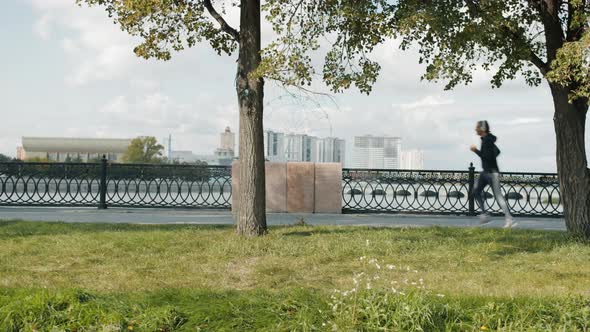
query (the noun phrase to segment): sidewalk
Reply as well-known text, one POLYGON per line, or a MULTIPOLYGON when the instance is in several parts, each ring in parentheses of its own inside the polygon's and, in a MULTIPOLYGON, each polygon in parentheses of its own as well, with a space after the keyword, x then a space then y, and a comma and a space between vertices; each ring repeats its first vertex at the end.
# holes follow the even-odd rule
MULTIPOLYGON (((213 224, 218 225, 233 224, 231 212, 224 210, 196 210, 162 209, 112 208, 105 210, 100 210, 93 208, 4 207, 0 207, 0 220, 20 220, 35 221, 97 223, 167 224, 213 224)), ((286 225, 295 223, 299 218, 304 218, 306 223, 314 225, 338 225, 361 226, 412 227, 445 226, 461 227, 478 226, 478 218, 461 216, 404 215, 396 214, 309 214, 305 215, 285 214, 268 214, 268 225, 286 225)), ((519 224, 516 228, 566 231, 564 219, 551 218, 516 218, 519 224)), ((494 218, 493 222, 481 227, 490 228, 503 227, 503 218, 494 218)))

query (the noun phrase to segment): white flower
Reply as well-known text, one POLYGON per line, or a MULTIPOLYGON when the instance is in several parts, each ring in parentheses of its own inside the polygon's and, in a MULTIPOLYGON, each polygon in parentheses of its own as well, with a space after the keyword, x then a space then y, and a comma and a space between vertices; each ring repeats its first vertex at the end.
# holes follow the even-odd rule
POLYGON ((398 292, 396 288, 392 287, 391 289, 393 293, 397 293, 398 292))
POLYGON ((357 291, 357 288, 354 288, 350 291, 353 293, 357 291))
POLYGON ((361 261, 365 259, 366 257, 365 256, 361 256, 360 259, 361 261))
POLYGON ((418 273, 418 271, 416 270, 412 271, 415 273, 418 273))
POLYGON ((395 265, 388 264, 387 266, 386 264, 386 268, 390 270, 391 270, 395 269, 395 265))
POLYGON ((370 290, 372 288, 370 283, 367 283, 366 288, 368 290, 370 290))
POLYGON ((376 269, 381 269, 381 266, 379 264, 375 263, 375 266, 378 268, 376 269))
POLYGON ((366 242, 366 246, 369 246, 369 241, 367 238, 366 242))
POLYGON ((399 292, 400 295, 405 295, 405 293, 403 292, 399 292))
POLYGON ((372 264, 377 263, 377 260, 373 258, 369 260, 369 264, 372 264))
POLYGON ((377 280, 381 278, 377 275, 376 275, 372 278, 375 280, 377 280))
POLYGON ((443 294, 437 294, 437 296, 442 298, 446 296, 443 294))
POLYGON ((406 268, 407 271, 410 271, 410 267, 408 265, 406 268))

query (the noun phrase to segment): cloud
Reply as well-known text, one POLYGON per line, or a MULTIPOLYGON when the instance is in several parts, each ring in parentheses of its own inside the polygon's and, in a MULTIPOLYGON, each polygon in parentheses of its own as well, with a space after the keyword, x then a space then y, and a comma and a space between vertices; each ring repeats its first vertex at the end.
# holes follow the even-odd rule
POLYGON ((508 121, 508 124, 513 126, 526 125, 539 124, 544 122, 543 119, 539 118, 518 118, 508 121))
POLYGON ((100 109, 99 111, 100 113, 113 114, 124 114, 129 112, 129 104, 125 96, 118 96, 113 100, 111 101, 100 109))
POLYGON ((403 110, 408 110, 426 108, 430 108, 438 106, 446 105, 450 105, 454 103, 454 100, 437 96, 428 95, 416 101, 409 103, 397 104, 393 104, 394 108, 398 107, 403 110))
POLYGON ((52 18, 49 14, 45 14, 38 19, 33 28, 35 33, 41 38, 41 39, 46 41, 50 39, 52 26, 52 18))
POLYGON ((71 86, 80 86, 96 81, 102 81, 124 77, 142 61, 133 54, 132 50, 137 41, 132 37, 123 32, 107 18, 107 16, 102 8, 77 7, 71 0, 31 0, 32 7, 40 17, 35 25, 35 30, 38 36, 46 41, 55 30, 54 35, 58 38, 70 65, 71 71, 65 75, 65 81, 71 86))

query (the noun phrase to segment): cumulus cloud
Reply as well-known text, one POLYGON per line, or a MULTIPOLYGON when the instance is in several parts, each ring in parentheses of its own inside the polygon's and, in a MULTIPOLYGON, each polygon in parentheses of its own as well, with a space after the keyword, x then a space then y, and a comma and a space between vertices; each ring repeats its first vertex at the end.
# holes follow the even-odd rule
POLYGON ((426 108, 430 108, 438 106, 446 105, 450 105, 454 103, 454 100, 446 98, 439 96, 428 95, 416 101, 409 103, 398 104, 394 104, 394 108, 398 107, 403 110, 421 109, 426 108))
POLYGON ((33 28, 35 33, 42 39, 46 41, 50 39, 51 31, 52 19, 50 15, 48 14, 44 14, 46 15, 41 16, 36 22, 33 28))

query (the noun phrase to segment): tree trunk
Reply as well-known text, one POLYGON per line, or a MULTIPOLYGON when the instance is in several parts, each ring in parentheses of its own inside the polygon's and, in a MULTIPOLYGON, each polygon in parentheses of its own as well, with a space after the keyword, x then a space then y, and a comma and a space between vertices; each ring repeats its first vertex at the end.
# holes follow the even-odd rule
POLYGON ((240 183, 238 195, 237 224, 237 233, 246 236, 256 236, 264 234, 267 228, 265 206, 265 167, 263 137, 263 87, 264 83, 261 78, 254 78, 250 75, 259 66, 261 59, 260 0, 241 0, 240 33, 240 43, 236 86, 239 103, 239 156, 240 160, 239 167, 239 175, 240 183))
POLYGON ((561 194, 565 217, 567 230, 576 236, 590 238, 590 175, 585 148, 585 125, 588 106, 586 99, 572 103, 568 102, 569 89, 555 84, 550 84, 555 107, 554 122, 557 142, 557 166, 559 177, 561 194))

